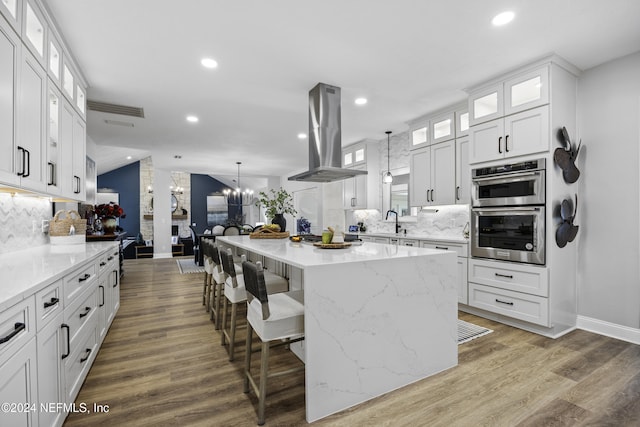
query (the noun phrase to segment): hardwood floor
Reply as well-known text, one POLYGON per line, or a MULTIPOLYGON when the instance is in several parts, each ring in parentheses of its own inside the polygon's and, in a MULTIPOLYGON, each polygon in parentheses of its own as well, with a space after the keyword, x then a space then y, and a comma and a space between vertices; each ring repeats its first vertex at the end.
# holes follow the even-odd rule
MULTIPOLYGON (((459 366, 314 423, 321 426, 640 426, 640 346, 578 330, 554 340, 460 312, 461 319, 494 329, 493 333, 459 347, 459 366)), ((121 307, 75 403, 108 405, 109 413, 70 414, 64 426, 255 426, 257 399, 242 392, 242 375, 245 330, 240 328, 237 339, 236 361, 231 362, 202 304, 202 274, 179 274, 175 259, 152 260, 125 260, 125 272, 121 285, 121 307)), ((306 424, 304 406, 304 373, 272 379, 267 397, 266 426, 297 426, 306 424)), ((299 363, 287 350, 280 348, 272 352, 272 368, 299 363)))

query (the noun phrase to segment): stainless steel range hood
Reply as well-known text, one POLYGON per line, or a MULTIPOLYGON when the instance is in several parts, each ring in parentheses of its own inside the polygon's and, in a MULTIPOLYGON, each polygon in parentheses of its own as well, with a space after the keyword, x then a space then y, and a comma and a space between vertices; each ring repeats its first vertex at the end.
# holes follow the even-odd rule
POLYGON ((342 168, 341 159, 342 155, 341 144, 341 91, 339 87, 318 83, 309 93, 309 170, 305 172, 289 177, 289 181, 331 182, 353 177, 357 175, 366 175, 367 171, 342 168))

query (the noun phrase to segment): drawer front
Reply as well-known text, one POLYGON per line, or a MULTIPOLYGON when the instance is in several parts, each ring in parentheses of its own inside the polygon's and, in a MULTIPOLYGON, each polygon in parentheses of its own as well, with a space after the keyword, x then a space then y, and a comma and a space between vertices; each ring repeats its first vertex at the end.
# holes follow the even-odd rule
POLYGON ((108 267, 108 263, 109 263, 108 259, 108 255, 109 254, 105 253, 100 256, 96 262, 96 270, 99 275, 102 271, 105 271, 108 267))
POLYGON ((419 241, 410 239, 400 239, 400 245, 412 247, 419 247, 419 241))
POLYGON ((39 331, 53 318, 63 311, 63 280, 58 280, 37 293, 35 298, 36 308, 37 330, 39 331))
POLYGON ((537 296, 490 287, 469 282, 469 305, 492 312, 544 326, 550 328, 549 317, 548 299, 537 296))
POLYGON ((67 402, 74 402, 76 397, 91 366, 96 356, 98 347, 97 342, 96 331, 94 327, 92 330, 88 330, 81 337, 77 346, 73 347, 69 356, 65 359, 66 391, 67 402))
POLYGON ((32 295, 31 297, 20 302, 11 307, 0 314, 0 363, 8 358, 33 337, 34 337, 36 332, 35 309, 35 299, 32 295))
POLYGON ((548 297, 548 269, 544 267, 535 267, 527 265, 486 261, 482 260, 473 259, 470 261, 469 274, 469 281, 508 290, 527 293, 544 297, 548 297))
POLYGON ((95 327, 95 320, 97 315, 98 295, 98 286, 80 296, 76 302, 65 310, 65 318, 64 322, 68 327, 69 340, 73 349, 75 345, 75 342, 79 336, 83 334, 83 331, 87 328, 95 327))
POLYGON ((421 247, 425 248, 447 250, 456 252, 458 257, 468 257, 468 245, 464 244, 442 243, 431 241, 421 241, 421 247))
POLYGON ((67 275, 64 279, 64 303, 65 307, 68 307, 70 302, 90 286, 97 281, 96 265, 95 261, 89 263, 78 269, 74 273, 67 275))

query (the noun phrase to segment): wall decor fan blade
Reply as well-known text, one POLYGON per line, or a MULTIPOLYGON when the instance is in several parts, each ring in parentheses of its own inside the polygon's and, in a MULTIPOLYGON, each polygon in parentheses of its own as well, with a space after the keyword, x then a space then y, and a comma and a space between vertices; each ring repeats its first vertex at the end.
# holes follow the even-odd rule
POLYGON ((573 163, 572 162, 570 153, 561 148, 556 148, 554 151, 554 161, 563 171, 570 167, 573 163))
POLYGON ((566 222, 567 221, 572 217, 573 213, 573 208, 570 201, 568 199, 564 199, 561 204, 561 215, 562 219, 566 222))
POLYGON ((563 126, 561 130, 566 149, 569 151, 571 150, 571 141, 567 130, 566 127, 563 126))
POLYGON ((555 236, 556 242, 559 248, 564 248, 566 245, 568 241, 568 237, 567 235, 570 224, 565 222, 563 222, 557 230, 555 236))
POLYGON ((579 226, 576 226, 572 224, 570 224, 569 229, 566 233, 566 237, 568 241, 568 242, 572 242, 575 238, 577 235, 579 228, 579 226))
POLYGON ((580 171, 579 170, 575 165, 576 164, 571 163, 568 168, 564 169, 563 170, 563 179, 564 179, 566 183, 570 184, 575 183, 578 179, 580 175, 580 171))

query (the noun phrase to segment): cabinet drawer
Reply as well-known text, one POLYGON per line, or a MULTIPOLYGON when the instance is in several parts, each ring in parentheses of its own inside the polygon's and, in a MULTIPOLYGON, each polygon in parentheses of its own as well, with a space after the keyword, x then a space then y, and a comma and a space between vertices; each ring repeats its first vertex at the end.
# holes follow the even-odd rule
POLYGON ((105 253, 100 256, 96 262, 96 270, 99 275, 100 273, 108 268, 108 263, 109 263, 108 259, 108 255, 109 254, 105 253))
POLYGON ((20 302, 11 307, 0 314, 0 361, 8 357, 21 347, 34 336, 36 332, 35 311, 35 304, 34 297, 33 296, 20 302))
POLYGON ((548 299, 542 297, 490 287, 469 282, 469 305, 495 313, 511 317, 533 323, 549 327, 549 314, 548 299))
POLYGON ((548 297, 548 269, 545 267, 537 267, 521 264, 504 263, 472 259, 469 268, 469 281, 508 290, 527 293, 544 297, 548 297))
POLYGON ((98 287, 94 287, 93 289, 81 295, 73 305, 65 309, 64 322, 68 326, 69 342, 71 343, 71 347, 73 348, 78 337, 83 334, 83 331, 87 328, 91 328, 93 324, 95 327, 95 319, 97 311, 97 301, 98 287))
POLYGON ((399 244, 405 246, 415 247, 419 247, 419 241, 410 239, 400 239, 399 244))
POLYGON ((37 330, 39 331, 53 318, 63 311, 63 298, 62 294, 63 288, 63 280, 58 280, 37 293, 35 299, 36 308, 37 330))
POLYGON ((89 370, 96 356, 97 348, 96 328, 93 328, 81 336, 77 346, 72 347, 70 355, 65 359, 66 389, 66 397, 68 402, 73 402, 78 393, 89 370))
POLYGON ((468 250, 466 244, 442 243, 431 241, 421 241, 421 247, 426 248, 454 251, 456 252, 458 257, 468 257, 468 250))
POLYGON ((97 280, 96 267, 95 261, 84 265, 65 277, 64 280, 64 302, 65 307, 85 289, 86 289, 97 280))

